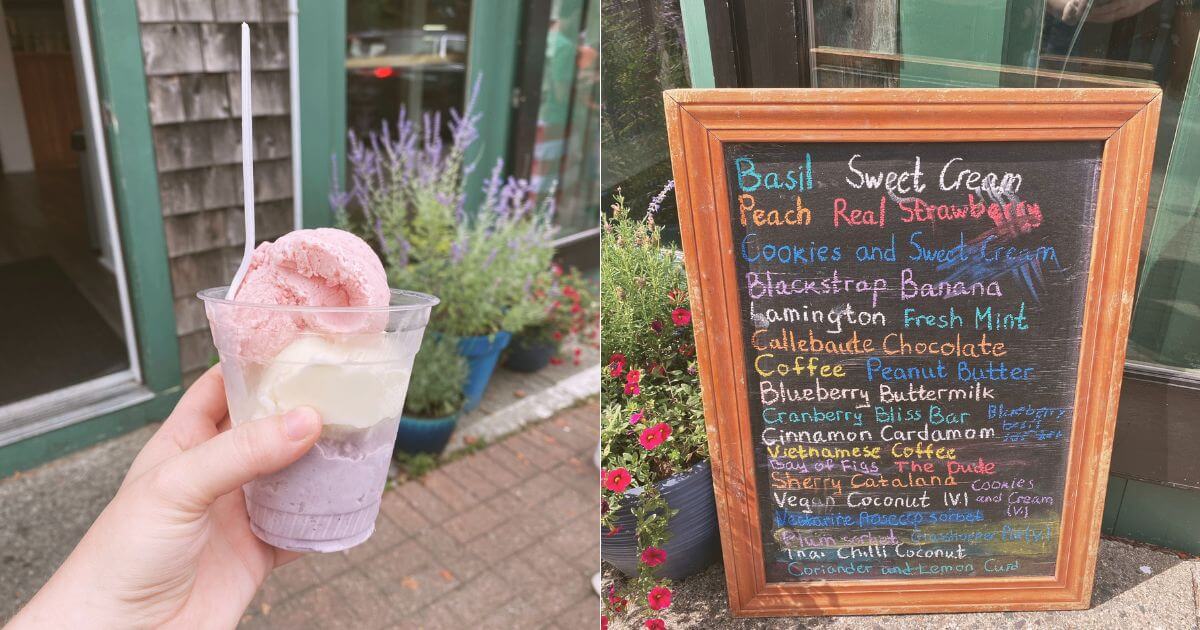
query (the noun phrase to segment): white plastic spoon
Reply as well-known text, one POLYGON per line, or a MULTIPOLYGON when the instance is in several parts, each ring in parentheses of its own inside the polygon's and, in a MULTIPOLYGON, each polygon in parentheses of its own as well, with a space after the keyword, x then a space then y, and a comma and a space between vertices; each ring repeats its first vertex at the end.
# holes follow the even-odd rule
POLYGON ((241 284, 247 271, 255 245, 255 222, 254 199, 252 116, 251 95, 250 36, 248 24, 243 22, 241 26, 241 126, 243 189, 245 224, 245 243, 242 261, 232 280, 226 295, 226 299, 232 300, 241 284))

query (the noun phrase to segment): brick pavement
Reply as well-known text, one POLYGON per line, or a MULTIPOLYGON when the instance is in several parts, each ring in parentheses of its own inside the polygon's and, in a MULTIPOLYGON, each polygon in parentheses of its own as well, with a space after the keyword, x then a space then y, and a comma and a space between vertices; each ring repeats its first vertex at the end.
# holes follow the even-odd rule
POLYGON ((591 460, 599 437, 598 404, 590 402, 565 411, 552 418, 386 492, 376 532, 369 541, 347 552, 309 555, 274 572, 244 616, 241 628, 352 628, 360 630, 375 628, 466 628, 590 630, 599 626, 599 600, 591 589, 590 577, 599 568, 598 474, 591 460))

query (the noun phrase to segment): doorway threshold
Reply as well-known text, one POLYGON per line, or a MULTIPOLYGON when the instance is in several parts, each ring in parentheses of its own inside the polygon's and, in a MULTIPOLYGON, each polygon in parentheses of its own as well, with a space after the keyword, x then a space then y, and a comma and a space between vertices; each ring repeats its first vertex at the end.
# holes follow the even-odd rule
POLYGON ((6 405, 0 407, 0 447, 80 422, 152 399, 155 394, 139 382, 132 370, 125 370, 6 405))

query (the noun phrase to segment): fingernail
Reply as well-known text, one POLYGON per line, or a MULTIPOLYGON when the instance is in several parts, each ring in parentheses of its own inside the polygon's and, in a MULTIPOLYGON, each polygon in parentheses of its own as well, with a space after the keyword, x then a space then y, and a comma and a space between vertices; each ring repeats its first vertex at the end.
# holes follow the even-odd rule
POLYGON ((319 428, 320 419, 317 413, 310 408, 301 407, 286 413, 283 418, 285 433, 290 440, 301 441, 315 432, 319 428))

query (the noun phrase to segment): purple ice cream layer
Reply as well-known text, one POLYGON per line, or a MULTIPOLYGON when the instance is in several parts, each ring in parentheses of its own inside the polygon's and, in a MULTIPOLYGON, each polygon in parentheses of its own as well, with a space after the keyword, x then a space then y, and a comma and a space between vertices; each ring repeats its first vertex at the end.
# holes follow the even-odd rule
POLYGON ((281 471, 259 479, 245 486, 247 506, 253 530, 259 538, 276 547, 301 551, 331 552, 350 548, 366 540, 373 531, 395 441, 398 419, 392 419, 363 430, 336 425, 327 425, 316 445, 299 460, 281 471))

